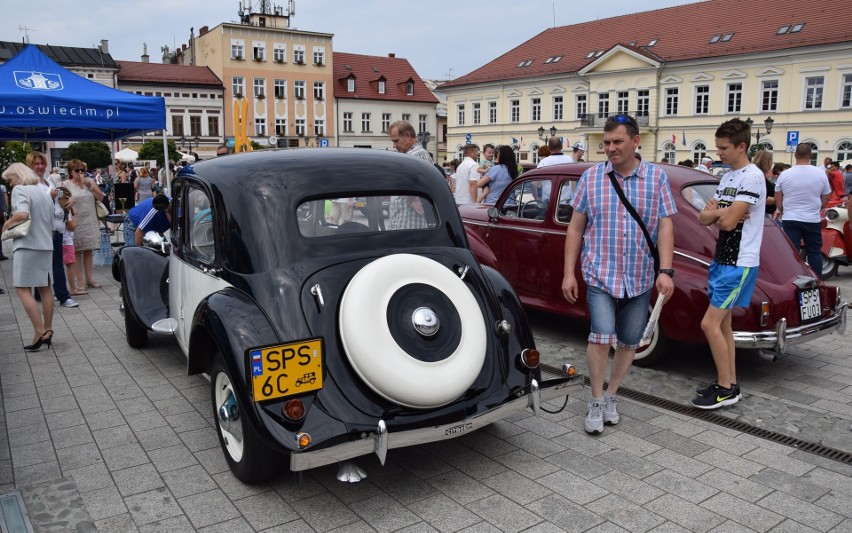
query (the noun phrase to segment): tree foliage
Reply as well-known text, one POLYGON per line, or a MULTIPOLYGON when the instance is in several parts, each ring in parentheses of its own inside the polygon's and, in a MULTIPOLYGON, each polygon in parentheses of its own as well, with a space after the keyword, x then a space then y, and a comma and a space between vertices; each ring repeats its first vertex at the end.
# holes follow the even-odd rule
POLYGON ((88 168, 93 171, 96 168, 103 168, 108 166, 111 162, 112 155, 109 146, 103 142, 88 142, 82 142, 72 143, 65 151, 63 156, 65 160, 78 159, 86 163, 88 168))
POLYGON ((0 143, 0 171, 6 168, 14 162, 25 162, 26 155, 31 149, 31 145, 28 143, 24 143, 17 141, 9 141, 0 143))
MULTIPOLYGON (((147 140, 138 152, 138 158, 142 160, 157 160, 157 168, 162 168, 164 164, 163 155, 163 147, 162 140, 147 140)), ((178 161, 181 157, 173 141, 168 141, 168 146, 169 160, 178 161)))

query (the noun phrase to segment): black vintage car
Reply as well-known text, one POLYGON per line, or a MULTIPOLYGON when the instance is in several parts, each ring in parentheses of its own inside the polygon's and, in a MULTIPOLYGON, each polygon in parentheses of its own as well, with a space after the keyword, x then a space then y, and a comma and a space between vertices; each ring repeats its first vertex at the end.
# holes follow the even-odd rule
POLYGON ((442 176, 433 166, 402 154, 354 149, 309 149, 246 153, 193 164, 183 169, 173 182, 170 237, 161 243, 119 249, 112 268, 121 285, 127 340, 132 347, 144 347, 150 332, 173 334, 187 358, 188 373, 210 375, 212 410, 227 462, 238 479, 250 483, 264 481, 287 459, 291 470, 299 471, 375 452, 383 462, 388 449, 457 437, 528 407, 537 412, 541 401, 565 396, 582 380, 566 370, 543 368, 517 294, 497 271, 479 265, 469 249, 460 216, 442 176), (363 205, 352 210, 356 197, 363 205))

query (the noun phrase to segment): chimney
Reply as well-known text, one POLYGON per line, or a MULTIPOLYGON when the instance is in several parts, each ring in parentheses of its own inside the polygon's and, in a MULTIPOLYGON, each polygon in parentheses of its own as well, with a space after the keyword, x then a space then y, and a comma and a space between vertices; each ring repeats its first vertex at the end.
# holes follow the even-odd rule
POLYGON ((143 42, 143 53, 141 57, 141 62, 148 63, 150 59, 149 55, 148 54, 147 44, 143 42))
POLYGON ((396 57, 395 53, 388 53, 388 57, 390 58, 394 58, 396 57))
POLYGON ((105 54, 109 54, 108 41, 107 39, 101 39, 99 48, 101 53, 105 54))
POLYGON ((209 30, 209 27, 207 26, 202 26, 199 31, 199 36, 205 35, 209 30))

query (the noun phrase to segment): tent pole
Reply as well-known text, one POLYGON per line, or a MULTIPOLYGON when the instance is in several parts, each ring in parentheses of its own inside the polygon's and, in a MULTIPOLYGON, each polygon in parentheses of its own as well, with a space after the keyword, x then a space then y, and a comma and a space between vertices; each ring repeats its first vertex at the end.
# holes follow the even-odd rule
POLYGON ((164 191, 166 195, 170 194, 170 178, 169 159, 169 155, 167 141, 167 134, 165 129, 162 130, 162 135, 164 154, 164 161, 163 170, 165 170, 166 182, 165 190, 164 191))

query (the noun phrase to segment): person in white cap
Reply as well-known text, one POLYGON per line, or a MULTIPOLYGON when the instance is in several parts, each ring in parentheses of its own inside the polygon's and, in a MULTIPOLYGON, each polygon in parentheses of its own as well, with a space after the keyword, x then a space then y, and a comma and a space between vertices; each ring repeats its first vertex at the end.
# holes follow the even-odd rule
POLYGON ((699 164, 696 169, 707 173, 711 173, 710 169, 714 161, 709 157, 704 156, 701 160, 700 164, 699 164))
POLYGON ((570 162, 578 162, 582 161, 583 156, 586 150, 586 145, 581 142, 576 142, 572 147, 573 152, 571 157, 572 161, 570 162))

